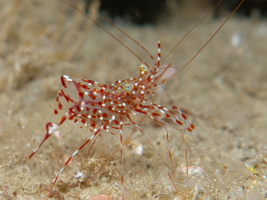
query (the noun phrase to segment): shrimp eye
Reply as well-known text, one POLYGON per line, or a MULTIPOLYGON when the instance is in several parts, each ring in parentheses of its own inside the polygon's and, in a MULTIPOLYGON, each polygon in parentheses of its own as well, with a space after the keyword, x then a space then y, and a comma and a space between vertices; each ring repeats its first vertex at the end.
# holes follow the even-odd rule
POLYGON ((146 75, 148 73, 148 69, 149 69, 147 65, 143 64, 141 64, 139 68, 140 68, 140 75, 146 75))
POLYGON ((125 83, 123 86, 123 90, 127 92, 131 92, 133 89, 133 84, 131 83, 125 83))

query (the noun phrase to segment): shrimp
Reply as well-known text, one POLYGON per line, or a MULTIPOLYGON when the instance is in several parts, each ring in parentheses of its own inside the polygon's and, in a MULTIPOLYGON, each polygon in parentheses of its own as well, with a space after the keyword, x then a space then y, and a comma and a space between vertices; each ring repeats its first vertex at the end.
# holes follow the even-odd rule
MULTIPOLYGON (((42 141, 29 157, 31 159, 41 147, 45 141, 58 131, 58 128, 64 123, 68 121, 81 124, 83 128, 90 131, 92 134, 81 146, 74 151, 57 174, 50 189, 49 196, 59 177, 71 160, 87 145, 91 144, 90 150, 96 142, 97 137, 107 134, 117 135, 117 130, 119 133, 121 176, 120 174, 122 199, 125 199, 124 192, 123 154, 124 150, 125 135, 124 130, 126 126, 134 126, 144 137, 145 134, 139 122, 135 121, 134 116, 138 116, 143 119, 147 117, 151 119, 166 130, 166 140, 168 143, 170 139, 167 127, 171 125, 180 133, 183 141, 185 134, 191 133, 195 130, 195 126, 181 110, 177 106, 167 107, 154 102, 154 97, 158 91, 157 88, 166 83, 177 71, 170 62, 168 65, 161 65, 161 41, 157 42, 157 53, 154 65, 149 65, 136 55, 130 48, 126 46, 114 36, 99 24, 89 17, 92 20, 101 28, 117 40, 135 55, 142 63, 139 67, 139 72, 137 76, 123 80, 118 80, 111 84, 105 84, 92 80, 80 78, 73 78, 67 75, 60 76, 60 87, 57 94, 56 99, 57 104, 54 110, 54 114, 60 117, 58 122, 46 122, 46 133, 42 141)), ((168 175, 177 193, 178 193, 174 183, 174 171, 172 153, 168 148, 168 154, 171 172, 168 172, 168 175)), ((186 67, 202 50, 212 39, 226 22, 238 8, 230 15, 220 27, 201 48, 182 68, 186 67)), ((188 175, 188 169, 187 150, 185 150, 186 164, 186 171, 188 175)), ((82 13, 88 17, 87 15, 77 8, 64 0, 62 0, 82 13)), ((179 42, 170 52, 167 56, 178 46, 179 42)), ((147 139, 148 143, 153 147, 149 139, 147 139)), ((136 43, 146 51, 137 41, 136 43)), ((162 159, 163 164, 167 165, 165 161, 162 159)), ((133 40, 132 38, 122 31, 127 36, 133 40)), ((159 151, 158 155, 161 156, 159 151)))

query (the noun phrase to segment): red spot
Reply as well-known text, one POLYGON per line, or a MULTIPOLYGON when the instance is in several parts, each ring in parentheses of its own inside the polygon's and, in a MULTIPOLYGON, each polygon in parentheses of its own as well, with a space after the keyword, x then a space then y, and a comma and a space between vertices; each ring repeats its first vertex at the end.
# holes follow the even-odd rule
POLYGON ((102 117, 107 118, 108 116, 108 114, 107 113, 103 113, 102 116, 102 117))
POLYGON ((63 105, 60 103, 58 103, 58 109, 61 110, 63 109, 63 105))
POLYGON ((178 107, 174 106, 171 108, 178 110, 178 107))
POLYGON ((150 115, 155 116, 160 116, 160 114, 158 113, 153 113, 150 115))
POLYGON ((195 126, 192 124, 190 124, 190 127, 193 129, 195 129, 195 126))
POLYGON ((58 114, 58 110, 55 109, 54 112, 54 114, 58 115, 56 114, 58 114))
POLYGON ((143 114, 147 114, 148 113, 140 109, 135 109, 135 111, 143 114))
POLYGON ((95 84, 95 81, 83 79, 81 79, 82 81, 92 84, 92 85, 95 84))
POLYGON ((84 93, 83 92, 79 92, 79 96, 82 98, 84 98, 84 93))
POLYGON ((77 111, 80 112, 81 112, 81 110, 80 106, 76 106, 77 111))
POLYGON ((86 85, 82 84, 81 84, 79 83, 80 86, 86 90, 89 90, 91 88, 86 85))
POLYGON ((95 93, 99 93, 99 90, 95 89, 94 90, 95 93))
POLYGON ((159 109, 163 109, 163 106, 159 105, 158 106, 159 109))
POLYGON ((176 123, 177 123, 181 125, 183 125, 183 123, 181 121, 177 120, 176 119, 176 123))
POLYGON ((185 117, 187 116, 182 113, 181 116, 186 120, 189 118, 185 117))
POLYGON ((96 114, 98 110, 99 109, 94 109, 93 112, 93 114, 96 114))
POLYGON ((87 120, 83 119, 80 121, 84 124, 87 122, 85 121, 87 120))
POLYGON ((115 120, 113 122, 117 125, 119 125, 119 121, 115 120))
POLYGON ((94 100, 98 97, 97 96, 93 95, 91 96, 92 100, 94 100))
POLYGON ((87 115, 89 114, 82 114, 82 117, 87 118, 87 115))
POLYGON ((192 132, 192 130, 189 126, 187 129, 187 131, 192 132))
POLYGON ((66 117, 64 115, 61 119, 60 123, 58 124, 61 125, 66 119, 66 117))
POLYGON ((63 87, 67 88, 66 82, 64 76, 61 76, 61 83, 63 87))
POLYGON ((52 128, 52 123, 50 122, 49 121, 46 125, 46 130, 48 131, 51 126, 52 128))

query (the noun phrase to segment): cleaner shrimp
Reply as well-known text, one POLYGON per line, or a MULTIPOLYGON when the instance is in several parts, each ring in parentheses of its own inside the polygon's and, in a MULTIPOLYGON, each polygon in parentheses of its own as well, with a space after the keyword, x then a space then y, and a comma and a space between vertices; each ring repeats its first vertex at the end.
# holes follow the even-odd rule
MULTIPOLYGON (((162 57, 161 52, 161 42, 157 41, 157 52, 156 59, 152 56, 150 56, 153 60, 155 64, 151 66, 141 59, 138 55, 101 25, 81 10, 65 0, 61 0, 80 12, 95 23, 99 27, 124 46, 141 61, 138 76, 122 80, 118 80, 111 84, 105 84, 92 80, 81 78, 73 78, 67 75, 60 76, 60 87, 57 94, 56 99, 57 104, 54 110, 54 114, 60 117, 58 122, 46 122, 46 133, 42 141, 29 157, 31 159, 41 147, 45 141, 58 131, 59 127, 68 120, 78 124, 82 124, 82 127, 89 131, 91 135, 81 146, 77 148, 67 160, 57 174, 52 184, 47 199, 49 197, 61 174, 73 158, 86 146, 90 144, 90 150, 92 149, 98 137, 107 134, 115 135, 119 137, 120 151, 119 149, 121 171, 120 175, 121 189, 121 198, 126 200, 124 192, 125 188, 124 183, 125 181, 123 169, 124 159, 123 160, 124 146, 126 140, 124 131, 125 127, 132 126, 142 134, 151 147, 155 149, 150 140, 148 139, 139 122, 135 121, 135 116, 141 116, 142 120, 148 117, 165 129, 166 140, 169 144, 170 138, 168 130, 168 126, 172 126, 181 136, 183 143, 185 139, 183 135, 192 133, 195 129, 195 126, 181 110, 176 106, 169 107, 158 104, 154 102, 154 96, 156 95, 158 87, 166 83, 177 71, 170 62, 167 66, 161 64, 162 57)), ((164 165, 170 169, 167 174, 176 193, 179 193, 175 185, 175 173, 172 150, 167 150, 169 164, 161 158, 161 152, 156 152, 164 165)), ((243 0, 208 40, 188 62, 178 70, 186 68, 214 37, 218 32, 242 4, 243 0)), ((176 44, 166 57, 173 52, 180 43, 206 16, 205 16, 176 44)), ((146 49, 119 28, 112 24, 112 25, 142 48, 144 51, 148 52, 146 49)), ((188 151, 184 150, 186 166, 186 173, 189 174, 188 163, 188 151)))

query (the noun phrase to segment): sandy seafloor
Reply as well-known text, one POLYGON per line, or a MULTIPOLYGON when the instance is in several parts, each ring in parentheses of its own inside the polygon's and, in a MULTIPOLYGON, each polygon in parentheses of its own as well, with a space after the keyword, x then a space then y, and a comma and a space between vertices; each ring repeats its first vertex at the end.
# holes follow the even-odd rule
MULTIPOLYGON (((180 107, 195 124, 196 130, 192 136, 186 136, 186 147, 189 153, 189 169, 193 170, 188 177, 184 172, 185 159, 179 131, 169 128, 171 139, 170 143, 166 143, 165 130, 148 119, 144 120, 141 126, 145 134, 145 137, 132 127, 124 128, 125 138, 133 131, 133 135, 124 145, 124 159, 125 195, 127 199, 240 199, 254 200, 267 198, 267 34, 267 20, 254 17, 249 19, 236 16, 229 21, 216 37, 185 70, 180 71, 159 90, 155 102, 169 107, 173 105, 180 107), (175 192, 168 176, 169 168, 162 164, 162 159, 167 160, 167 149, 172 150, 175 175, 174 180, 178 193, 175 192), (150 140, 154 149, 146 141, 146 137, 150 140), (143 154, 138 154, 139 148, 143 148, 143 154)), ((90 79, 109 84, 117 80, 137 76, 139 69, 140 61, 100 29, 92 26, 89 20, 85 20, 82 30, 78 27, 83 17, 59 1, 14 1, 2 0, 0 16, 0 111, 0 199, 45 199, 50 184, 57 172, 68 158, 91 134, 88 130, 83 129, 69 121, 60 128, 63 138, 51 137, 30 161, 28 157, 41 141, 45 133, 45 125, 47 121, 57 121, 53 114, 53 108, 61 74, 66 74, 70 76, 90 79)), ((88 199, 99 194, 105 194, 115 199, 119 199, 121 192, 120 179, 121 167, 119 154, 111 155, 119 151, 119 138, 104 133, 97 140, 92 152, 88 155, 88 146, 75 158, 61 175, 53 193, 51 199, 88 199), (78 178, 79 173, 84 174, 78 178)), ((118 20, 116 24, 137 40, 156 56, 157 39, 161 39, 163 56, 188 31, 196 21, 197 13, 194 17, 186 18, 190 13, 181 16, 177 15, 161 21, 157 26, 145 26, 141 27, 118 20)), ((163 63, 171 62, 180 69, 194 54, 224 20, 215 20, 210 17, 199 26, 163 63)), ((151 63, 144 52, 120 33, 114 33, 143 59, 151 63)), ((110 32, 115 30, 109 26, 105 25, 110 32)))

